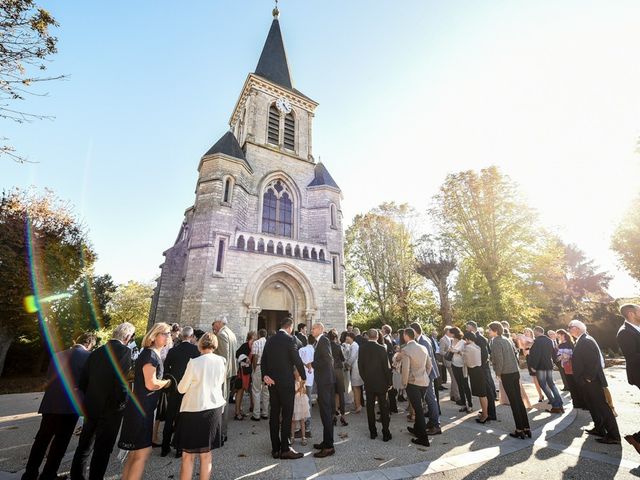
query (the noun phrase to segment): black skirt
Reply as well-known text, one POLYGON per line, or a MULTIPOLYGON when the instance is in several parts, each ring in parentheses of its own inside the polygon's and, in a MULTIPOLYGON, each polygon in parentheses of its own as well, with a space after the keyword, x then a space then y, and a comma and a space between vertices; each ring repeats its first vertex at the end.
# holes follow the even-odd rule
POLYGON ((472 395, 478 397, 486 397, 487 395, 485 374, 481 367, 476 367, 472 368, 468 368, 468 376, 469 376, 472 395))
POLYGON ((335 393, 337 394, 341 394, 345 392, 344 372, 342 368, 334 368, 336 380, 335 389, 335 393))
POLYGON ((199 412, 180 412, 178 417, 177 428, 174 441, 176 449, 184 452, 196 454, 209 452, 210 450, 219 448, 223 446, 222 429, 222 415, 223 407, 199 412))

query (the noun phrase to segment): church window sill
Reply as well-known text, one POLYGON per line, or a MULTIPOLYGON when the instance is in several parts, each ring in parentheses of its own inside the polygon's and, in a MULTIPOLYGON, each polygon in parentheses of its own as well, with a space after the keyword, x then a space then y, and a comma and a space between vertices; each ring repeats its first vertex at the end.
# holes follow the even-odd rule
POLYGON ((229 207, 229 208, 233 205, 229 202, 221 201, 220 204, 222 206, 229 207))

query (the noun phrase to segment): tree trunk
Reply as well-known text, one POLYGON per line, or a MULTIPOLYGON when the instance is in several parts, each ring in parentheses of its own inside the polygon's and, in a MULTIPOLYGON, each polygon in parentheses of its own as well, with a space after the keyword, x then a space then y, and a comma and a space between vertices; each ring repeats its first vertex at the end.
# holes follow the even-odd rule
POLYGON ((3 371, 6 358, 8 351, 13 341, 13 336, 8 333, 8 332, 4 330, 0 330, 0 377, 3 371))
POLYGON ((440 332, 444 330, 444 327, 448 325, 452 325, 452 319, 451 306, 449 298, 449 288, 446 282, 439 282, 437 285, 437 289, 439 294, 440 304, 440 311, 441 319, 440 332))
POLYGON ((496 318, 499 321, 505 320, 505 316, 503 311, 501 299, 501 291, 497 280, 491 276, 485 275, 491 294, 492 301, 496 318))

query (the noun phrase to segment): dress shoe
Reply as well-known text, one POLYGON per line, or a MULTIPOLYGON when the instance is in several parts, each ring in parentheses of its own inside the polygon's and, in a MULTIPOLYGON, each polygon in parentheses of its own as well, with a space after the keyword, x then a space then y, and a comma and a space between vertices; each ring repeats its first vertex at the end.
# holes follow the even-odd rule
POLYGON ((412 443, 423 446, 429 447, 430 445, 428 438, 424 437, 426 438, 412 438, 411 441, 412 443))
POLYGON ((596 436, 600 437, 604 437, 605 435, 605 433, 599 431, 594 428, 586 430, 584 430, 587 434, 596 436))
POLYGON ((320 450, 325 449, 325 447, 323 443, 316 443, 318 444, 313 444, 313 448, 316 449, 320 450))
POLYGON ((272 456, 275 460, 276 459, 280 458, 280 452, 278 451, 272 451, 272 456))
POLYGON ((559 414, 564 413, 564 409, 560 407, 554 407, 550 409, 545 410, 547 411, 546 412, 555 414, 559 414))
POLYGON ((525 439, 525 435, 524 431, 515 430, 517 431, 510 433, 509 432, 509 436, 515 438, 525 439))
POLYGON ((372 439, 376 439, 378 435, 376 434, 378 433, 370 433, 370 438, 372 439))
POLYGON ((160 456, 162 457, 166 457, 170 452, 170 449, 168 449, 162 448, 160 456))
POLYGON ((387 442, 391 440, 392 438, 391 432, 387 434, 383 434, 383 439, 382 437, 383 442, 387 442))
POLYGON ((407 427, 407 431, 412 434, 415 435, 416 433, 415 428, 413 427, 407 427))
POLYGON ((335 453, 335 449, 333 448, 324 448, 318 452, 314 453, 314 457, 317 458, 322 458, 334 455, 335 453))
POLYGON ((282 451, 280 454, 280 459, 288 459, 292 460, 302 458, 304 455, 300 452, 296 452, 295 450, 291 449, 283 453, 282 451))
POLYGON ((621 444, 621 441, 622 440, 604 436, 606 437, 601 438, 597 438, 596 441, 600 443, 607 444, 613 444, 617 445, 621 444))
POLYGON ((251 416, 251 420, 254 421, 258 422, 259 420, 260 422, 260 418, 258 416, 257 418, 253 416, 251 416))
POLYGON ((440 427, 431 427, 426 430, 427 435, 437 435, 442 434, 442 431, 440 427))
POLYGON ((640 442, 632 435, 627 435, 624 437, 626 441, 634 447, 639 454, 640 452, 640 442))

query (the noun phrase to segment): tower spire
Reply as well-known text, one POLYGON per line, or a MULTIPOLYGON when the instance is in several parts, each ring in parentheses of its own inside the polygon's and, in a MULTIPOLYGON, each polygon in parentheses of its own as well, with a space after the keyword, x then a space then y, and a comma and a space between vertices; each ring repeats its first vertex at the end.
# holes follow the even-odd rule
POLYGON ((289 68, 285 49, 278 18, 279 17, 278 0, 273 11, 273 20, 257 66, 254 73, 288 89, 292 89, 293 85, 289 68))

